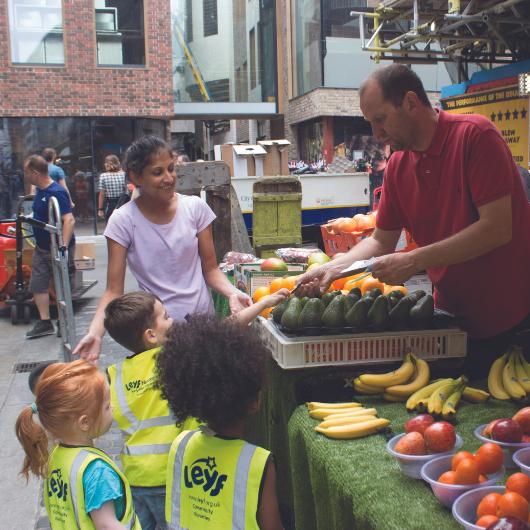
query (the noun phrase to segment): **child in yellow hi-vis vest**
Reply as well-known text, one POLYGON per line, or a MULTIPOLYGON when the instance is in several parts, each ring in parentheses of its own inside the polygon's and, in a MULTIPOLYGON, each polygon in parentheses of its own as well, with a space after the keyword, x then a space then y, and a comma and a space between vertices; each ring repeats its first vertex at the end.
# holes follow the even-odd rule
POLYGON ((264 373, 264 363, 269 353, 254 329, 229 319, 221 321, 206 315, 196 315, 189 318, 188 322, 175 324, 170 331, 167 341, 157 360, 159 379, 162 396, 166 399, 178 422, 184 422, 190 415, 207 424, 198 429, 182 431, 171 446, 167 468, 166 517, 170 529, 209 530, 238 528, 248 530, 279 530, 283 528, 280 520, 276 490, 276 471, 270 452, 243 440, 245 418, 259 409, 264 373))
POLYGON ((132 497, 128 481, 109 456, 94 447, 94 439, 105 433, 110 427, 112 422, 109 386, 105 377, 96 367, 85 361, 76 361, 71 363, 53 363, 46 367, 36 384, 35 391, 35 402, 23 409, 16 422, 16 434, 26 453, 22 473, 27 479, 30 472, 44 479, 44 500, 52 530, 99 530, 114 528, 141 530, 141 526, 134 511, 132 497), (48 456, 49 435, 57 444, 48 456))
MULTIPOLYGON (((150 293, 139 291, 125 294, 109 303, 106 308, 104 324, 111 337, 133 353, 120 362, 108 368, 114 419, 125 436, 125 444, 120 456, 124 474, 130 483, 136 511, 144 530, 164 529, 166 525, 164 511, 166 495, 166 472, 168 456, 171 444, 181 431, 197 428, 198 422, 190 415, 178 428, 166 400, 162 398, 156 384, 156 359, 172 324, 163 305, 157 297, 150 293)), ((263 310, 276 304, 287 296, 288 291, 284 289, 279 292, 263 298, 229 318, 247 324, 263 310)))

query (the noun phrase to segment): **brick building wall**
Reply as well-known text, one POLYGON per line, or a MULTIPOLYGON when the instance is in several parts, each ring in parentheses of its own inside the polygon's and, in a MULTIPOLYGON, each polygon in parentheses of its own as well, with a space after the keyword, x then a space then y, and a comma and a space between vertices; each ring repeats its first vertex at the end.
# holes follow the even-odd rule
POLYGON ((93 0, 63 0, 63 20, 65 65, 28 65, 11 65, 9 28, 7 2, 0 2, 0 114, 5 117, 95 116, 169 118, 173 113, 171 26, 170 2, 166 0, 144 0, 145 12, 145 31, 146 63, 145 67, 98 67, 96 60, 95 16, 93 0))

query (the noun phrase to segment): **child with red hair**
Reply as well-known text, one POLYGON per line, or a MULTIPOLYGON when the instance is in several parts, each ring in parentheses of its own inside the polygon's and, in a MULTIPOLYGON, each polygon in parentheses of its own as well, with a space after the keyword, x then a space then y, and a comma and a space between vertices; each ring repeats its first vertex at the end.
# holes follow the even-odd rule
POLYGON ((105 377, 96 367, 85 361, 80 360, 70 363, 55 363, 46 367, 35 386, 35 402, 23 409, 16 422, 16 434, 26 454, 21 472, 27 479, 30 472, 44 479, 44 500, 52 530, 89 529, 100 530, 106 528, 140 530, 141 526, 134 511, 129 483, 125 477, 107 454, 94 447, 94 439, 108 431, 112 422, 109 386, 105 377), (49 456, 48 451, 49 437, 57 444, 49 456))

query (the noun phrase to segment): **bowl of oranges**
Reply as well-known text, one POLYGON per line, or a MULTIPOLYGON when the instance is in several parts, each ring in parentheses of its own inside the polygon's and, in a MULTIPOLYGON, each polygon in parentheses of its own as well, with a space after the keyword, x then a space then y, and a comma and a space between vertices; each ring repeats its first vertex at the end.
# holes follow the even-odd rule
POLYGON ((507 520, 511 524, 505 528, 527 528, 528 521, 530 513, 529 509, 530 489, 530 478, 522 473, 518 472, 511 475, 506 482, 506 486, 495 486, 483 487, 469 491, 460 496, 453 504, 452 512, 455 520, 468 530, 480 530, 507 520))
POLYGON ((445 506, 450 508, 458 497, 470 490, 485 486, 493 486, 503 478, 505 470, 503 466, 503 452, 496 444, 488 443, 480 447, 475 454, 465 451, 460 451, 452 455, 443 456, 429 461, 422 467, 421 476, 430 486, 437 499, 445 506))

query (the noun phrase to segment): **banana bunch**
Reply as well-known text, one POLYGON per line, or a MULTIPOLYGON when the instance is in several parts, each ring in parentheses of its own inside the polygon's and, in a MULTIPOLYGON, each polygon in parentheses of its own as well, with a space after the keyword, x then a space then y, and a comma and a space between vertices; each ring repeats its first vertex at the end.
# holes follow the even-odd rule
POLYGON ((376 418, 377 410, 374 408, 365 408, 359 403, 329 403, 309 402, 307 405, 311 418, 322 420, 315 428, 316 431, 330 438, 339 439, 354 439, 364 437, 373 434, 386 427, 390 424, 389 420, 382 418, 376 418))
POLYGON ((403 364, 396 370, 391 372, 380 374, 363 374, 356 378, 353 383, 356 391, 361 394, 371 395, 382 394, 387 401, 403 402, 416 391, 422 388, 429 382, 430 374, 430 370, 426 361, 418 358, 409 352, 405 357, 403 364))
POLYGON ((501 357, 494 361, 490 369, 488 377, 488 387, 489 391, 494 398, 501 400, 524 400, 530 391, 530 364, 526 362, 521 347, 514 346, 504 353, 501 357))

